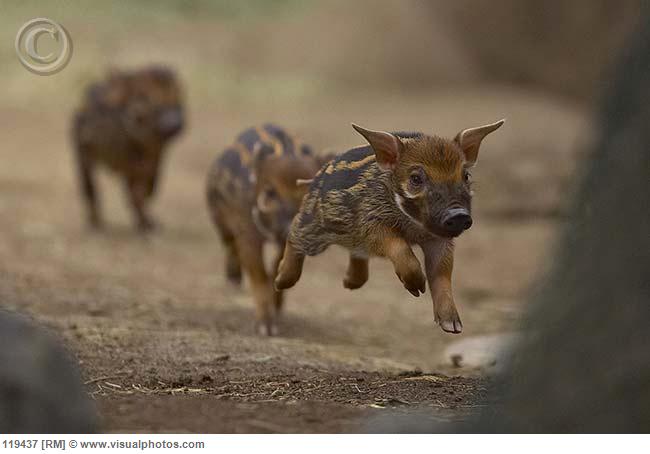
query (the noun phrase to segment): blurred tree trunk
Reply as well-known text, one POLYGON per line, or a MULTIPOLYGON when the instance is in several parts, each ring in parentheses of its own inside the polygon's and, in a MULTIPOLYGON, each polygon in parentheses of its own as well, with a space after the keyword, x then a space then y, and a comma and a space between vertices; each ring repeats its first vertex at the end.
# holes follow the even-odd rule
POLYGON ((646 432, 650 426, 650 257, 650 95, 650 17, 646 16, 641 30, 616 66, 616 76, 608 88, 597 129, 598 141, 592 159, 584 165, 585 175, 572 213, 573 219, 566 231, 555 261, 555 266, 530 312, 526 329, 530 336, 517 351, 505 385, 508 397, 503 409, 485 414, 480 431, 548 432, 646 432))

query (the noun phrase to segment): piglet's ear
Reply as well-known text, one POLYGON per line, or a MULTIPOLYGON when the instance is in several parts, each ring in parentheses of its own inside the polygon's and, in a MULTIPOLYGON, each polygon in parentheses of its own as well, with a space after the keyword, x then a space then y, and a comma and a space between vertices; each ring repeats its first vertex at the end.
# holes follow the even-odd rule
POLYGON ((403 149, 403 145, 399 138, 392 134, 387 132, 365 129, 353 123, 352 127, 365 138, 374 150, 379 167, 384 170, 392 170, 396 167, 403 149))
POLYGON ((461 148, 466 157, 467 165, 472 166, 476 164, 480 145, 482 141, 486 136, 500 127, 505 123, 505 119, 500 120, 500 121, 482 126, 466 129, 458 133, 454 140, 461 148))

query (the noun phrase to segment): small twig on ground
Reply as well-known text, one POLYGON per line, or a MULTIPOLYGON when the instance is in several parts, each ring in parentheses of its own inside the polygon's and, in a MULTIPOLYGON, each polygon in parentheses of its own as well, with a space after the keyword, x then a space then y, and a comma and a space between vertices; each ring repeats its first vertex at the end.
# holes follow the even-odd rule
POLYGON ((107 380, 110 379, 117 378, 119 377, 114 375, 112 376, 102 376, 88 380, 83 383, 85 385, 87 385, 101 381, 107 380))

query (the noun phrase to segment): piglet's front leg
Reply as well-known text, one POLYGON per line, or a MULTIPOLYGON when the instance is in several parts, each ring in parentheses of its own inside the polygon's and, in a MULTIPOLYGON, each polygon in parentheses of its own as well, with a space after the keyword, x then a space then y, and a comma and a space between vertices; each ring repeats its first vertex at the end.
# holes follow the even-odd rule
POLYGON ((456 334, 462 332, 462 324, 455 305, 452 290, 451 278, 453 267, 453 257, 454 247, 453 240, 449 239, 438 239, 422 245, 425 259, 425 270, 433 302, 434 320, 439 324, 443 331, 456 334))
POLYGON ((407 290, 413 295, 417 297, 425 292, 426 284, 425 276, 423 275, 420 264, 408 243, 400 237, 385 235, 377 242, 381 245, 378 252, 392 261, 396 274, 407 290))

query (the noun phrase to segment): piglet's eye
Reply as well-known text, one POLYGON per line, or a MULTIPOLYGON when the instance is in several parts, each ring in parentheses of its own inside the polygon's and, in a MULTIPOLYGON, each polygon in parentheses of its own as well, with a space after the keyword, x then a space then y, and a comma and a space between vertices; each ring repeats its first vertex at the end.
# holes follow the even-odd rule
POLYGON ((471 180, 471 174, 469 172, 465 171, 463 176, 464 178, 465 183, 469 183, 471 180))
POLYGON ((415 173, 410 175, 409 180, 412 185, 417 187, 422 185, 423 183, 422 177, 419 174, 415 173))
POLYGON ((277 198, 277 194, 276 190, 272 188, 269 188, 265 190, 265 197, 269 199, 273 199, 277 198))

